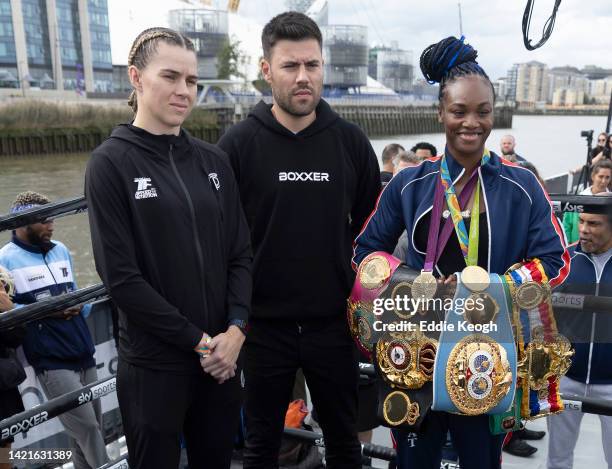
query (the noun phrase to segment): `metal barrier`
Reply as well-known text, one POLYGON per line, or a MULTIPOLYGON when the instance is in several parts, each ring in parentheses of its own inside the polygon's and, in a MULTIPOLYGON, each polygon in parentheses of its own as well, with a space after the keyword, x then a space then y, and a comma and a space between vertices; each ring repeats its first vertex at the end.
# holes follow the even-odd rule
MULTIPOLYGON (((44 404, 0 421, 0 441, 3 441, 21 432, 25 432, 65 412, 83 405, 116 391, 116 378, 112 377, 91 384, 49 401, 44 404)), ((569 411, 576 411, 600 415, 612 416, 612 401, 564 394, 565 409, 569 411)), ((318 447, 325 447, 323 435, 319 433, 300 429, 285 428, 284 435, 288 437, 307 441, 318 447)), ((387 447, 364 443, 362 447, 362 455, 388 461, 395 460, 395 449, 387 447)), ((106 465, 102 469, 128 469, 127 455, 123 455, 121 458, 106 465)), ((375 376, 374 366, 366 363, 360 363, 360 372, 366 376, 375 376)))
POLYGON ((97 299, 106 301, 108 298, 106 295, 106 289, 103 284, 97 284, 92 286, 61 295, 44 299, 35 303, 16 308, 0 314, 0 330, 12 328, 26 323, 44 318, 61 310, 97 299))
POLYGON ((3 441, 21 432, 26 432, 31 428, 41 424, 63 413, 100 398, 106 395, 116 391, 116 377, 101 380, 48 401, 44 404, 25 411, 8 418, 0 421, 0 441, 3 441))
POLYGON ((99 468, 100 469, 129 469, 128 458, 128 454, 126 453, 119 458, 99 468))
MULTIPOLYGON (((325 445, 323 435, 319 433, 301 429, 289 428, 284 428, 284 436, 310 442, 313 446, 324 447, 325 445)), ((365 456, 388 461, 395 461, 396 453, 395 449, 368 443, 362 443, 362 455, 365 456)))
POLYGON ((586 195, 551 194, 549 196, 552 202, 553 210, 558 213, 583 213, 585 205, 605 207, 608 206, 612 210, 612 197, 606 197, 586 195))
POLYGON ((0 216, 0 232, 8 230, 13 230, 20 227, 39 222, 45 220, 54 219, 87 211, 87 203, 84 196, 75 198, 47 204, 29 209, 13 214, 9 214, 0 216))
MULTIPOLYGON (((116 391, 116 377, 101 380, 48 401, 46 403, 0 421, 0 442, 20 433, 24 432, 61 414, 116 391)), ((94 300, 107 301, 106 290, 102 283, 59 296, 50 298, 0 314, 0 330, 10 328, 43 318, 59 310, 94 300)), ((83 196, 78 198, 46 205, 15 214, 0 216, 0 232, 48 219, 79 213, 86 211, 86 202, 83 196)), ((553 304, 577 310, 612 312, 612 297, 604 297, 563 293, 553 293, 553 304)), ((562 395, 566 410, 603 415, 612 416, 612 401, 569 395, 562 395)), ((585 204, 594 205, 612 205, 612 198, 581 196, 551 195, 556 212, 582 212, 585 204)), ((299 429, 285 428, 285 436, 311 442, 315 446, 324 447, 325 443, 322 434, 299 429)), ((362 455, 389 461, 395 460, 395 449, 369 444, 362 444, 362 455)), ((117 460, 105 465, 101 469, 128 469, 127 454, 117 460)), ((363 376, 374 377, 376 373, 373 364, 359 363, 360 372, 363 376)))
MULTIPOLYGON (((0 315, 0 330, 12 328, 32 321, 39 320, 52 314, 56 311, 95 300, 95 303, 110 301, 104 284, 97 284, 76 291, 54 297, 47 298, 38 302, 8 311, 0 315)), ((553 306, 587 312, 598 312, 612 314, 612 297, 555 292, 551 296, 553 306)))
POLYGON ((597 415, 612 416, 612 401, 602 399, 571 395, 572 394, 562 394, 561 396, 564 401, 565 410, 578 411, 584 413, 596 414, 597 415))
MULTIPOLYGON (((116 391, 116 377, 101 380, 53 399, 39 406, 15 415, 0 422, 0 442, 16 434, 27 430, 63 413, 116 391)), ((564 395, 564 399, 568 399, 567 410, 603 415, 612 415, 612 401, 569 395, 564 395)), ((322 435, 305 431, 289 432, 285 434, 296 437, 302 436, 309 440, 316 441, 322 438, 322 435)), ((359 363, 360 371, 364 376, 375 376, 373 364, 359 363)), ((371 451, 378 451, 374 447, 371 451)))

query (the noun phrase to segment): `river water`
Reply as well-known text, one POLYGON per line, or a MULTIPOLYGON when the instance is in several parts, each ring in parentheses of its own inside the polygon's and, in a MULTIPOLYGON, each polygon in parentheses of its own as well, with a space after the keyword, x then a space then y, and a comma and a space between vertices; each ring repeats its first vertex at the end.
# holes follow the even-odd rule
MULTIPOLYGON (((586 156, 586 142, 580 135, 580 131, 594 129, 596 138, 598 132, 605 127, 606 120, 605 116, 514 116, 513 129, 499 129, 492 132, 487 146, 498 153, 500 137, 511 132, 517 140, 517 152, 531 161, 536 165, 544 177, 549 177, 566 171, 583 163, 586 156)), ((17 193, 27 190, 34 190, 45 194, 53 200, 75 197, 83 194, 83 178, 88 155, 50 155, 39 157, 0 158, 0 214, 6 214, 17 193)), ((93 263, 87 218, 86 213, 58 219, 55 224, 55 238, 64 242, 70 249, 74 258, 77 282, 82 287, 99 281, 93 263)), ((426 134, 422 135, 400 136, 371 140, 378 156, 386 144, 393 142, 400 143, 407 149, 420 141, 427 141, 435 145, 439 151, 443 150, 444 134, 426 134)), ((0 236, 0 246, 10 238, 10 233, 2 232, 0 236)))

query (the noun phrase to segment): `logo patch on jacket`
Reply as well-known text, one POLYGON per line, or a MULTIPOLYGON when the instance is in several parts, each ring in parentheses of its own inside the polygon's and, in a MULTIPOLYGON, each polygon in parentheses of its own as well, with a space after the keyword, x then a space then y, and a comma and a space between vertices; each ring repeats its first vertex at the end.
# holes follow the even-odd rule
POLYGON ((214 186, 217 191, 219 190, 221 186, 220 183, 217 173, 211 173, 208 175, 209 179, 214 186))
POLYGON ((157 193, 155 189, 150 182, 152 180, 149 178, 142 177, 140 178, 134 178, 134 182, 137 183, 137 189, 135 193, 135 199, 143 199, 148 198, 157 197, 157 193))

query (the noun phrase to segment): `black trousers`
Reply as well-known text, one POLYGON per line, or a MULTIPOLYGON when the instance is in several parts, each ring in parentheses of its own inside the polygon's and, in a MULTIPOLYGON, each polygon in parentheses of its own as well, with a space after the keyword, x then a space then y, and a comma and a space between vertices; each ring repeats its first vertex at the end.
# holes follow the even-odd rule
POLYGON ((322 319, 298 323, 294 321, 252 319, 245 349, 246 417, 246 441, 244 455, 244 469, 270 469, 278 467, 278 455, 287 407, 290 401, 297 368, 302 368, 324 434, 326 461, 328 469, 361 469, 361 447, 357 437, 357 392, 359 372, 356 351, 343 316, 331 319, 322 319))
POLYGON ((219 386, 211 376, 203 372, 197 375, 176 375, 131 365, 120 358, 117 376, 117 393, 128 449, 130 469, 177 469, 180 457, 180 434, 184 436, 190 469, 225 469, 230 467, 233 448, 240 417, 241 393, 238 375, 219 386))

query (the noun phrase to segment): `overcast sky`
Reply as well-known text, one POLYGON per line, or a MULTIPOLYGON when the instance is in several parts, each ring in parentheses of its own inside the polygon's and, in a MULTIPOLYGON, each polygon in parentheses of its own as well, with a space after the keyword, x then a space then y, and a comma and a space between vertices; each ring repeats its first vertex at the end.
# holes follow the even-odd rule
MULTIPOLYGON (((513 63, 537 60, 552 66, 574 65, 578 67, 593 64, 612 69, 612 0, 562 0, 552 36, 543 47, 531 52, 524 49, 521 26, 523 12, 527 0, 462 0, 463 31, 468 42, 479 51, 479 62, 493 79, 503 76, 513 63)), ((418 59, 421 52, 426 46, 450 35, 459 36, 459 20, 457 0, 435 0, 427 3, 420 0, 329 0, 329 19, 331 24, 358 24, 368 26, 368 38, 371 45, 396 41, 401 48, 413 51, 413 62, 416 68, 415 75, 419 76, 418 59)), ((159 25, 167 25, 167 10, 183 5, 177 0, 108 0, 113 63, 125 64, 129 48, 135 36, 144 28, 159 25)), ((285 0, 242 0, 238 14, 264 24, 273 16, 285 10, 285 0)), ((551 12, 555 0, 536 0, 530 35, 533 44, 539 40, 543 25, 551 12)), ((225 0, 220 0, 221 5, 225 5, 225 0)))

